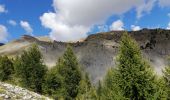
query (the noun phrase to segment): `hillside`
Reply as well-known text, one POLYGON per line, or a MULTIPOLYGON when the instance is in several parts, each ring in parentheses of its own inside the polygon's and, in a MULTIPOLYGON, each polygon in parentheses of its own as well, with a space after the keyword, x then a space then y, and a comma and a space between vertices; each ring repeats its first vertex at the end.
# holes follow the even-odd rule
MULTIPOLYGON (((7 55, 11 57, 13 57, 17 55, 22 53, 22 51, 28 48, 33 43, 34 43, 38 44, 41 51, 42 52, 45 64, 50 68, 55 65, 57 60, 63 53, 65 49, 68 44, 72 45, 75 53, 77 56, 79 61, 82 66, 82 70, 84 70, 90 74, 91 80, 95 83, 102 79, 108 69, 109 68, 114 66, 115 64, 116 56, 118 52, 119 42, 121 36, 124 31, 111 31, 113 32, 100 33, 88 36, 84 41, 80 42, 72 43, 68 43, 60 42, 56 41, 52 42, 46 36, 45 38, 41 37, 37 38, 26 35, 23 36, 19 39, 6 44, 7 45, 0 46, 0 55, 7 55)), ((154 68, 157 74, 161 75, 162 73, 162 68, 164 68, 167 64, 167 56, 170 55, 170 32, 169 30, 157 29, 142 29, 144 30, 136 31, 132 31, 128 32, 139 44, 145 58, 148 59, 154 68)))

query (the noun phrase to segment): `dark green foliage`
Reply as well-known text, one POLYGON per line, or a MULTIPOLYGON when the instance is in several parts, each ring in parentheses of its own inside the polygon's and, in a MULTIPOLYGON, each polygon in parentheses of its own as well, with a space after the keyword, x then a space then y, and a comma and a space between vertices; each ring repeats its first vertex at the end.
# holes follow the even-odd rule
POLYGON ((44 81, 44 75, 46 74, 46 70, 47 70, 45 65, 44 65, 42 60, 42 56, 37 46, 37 45, 34 44, 33 46, 26 51, 24 51, 22 55, 16 59, 15 66, 16 76, 19 77, 20 81, 22 86, 32 90, 36 92, 41 93, 42 91, 42 84, 44 81))
POLYGON ((64 82, 63 84, 63 79, 61 75, 57 73, 59 72, 58 71, 56 67, 51 69, 50 69, 46 75, 45 78, 45 83, 43 85, 43 89, 45 94, 47 94, 52 97, 56 99, 58 99, 64 97, 65 95, 64 96, 65 90, 63 86, 64 82))
POLYGON ((13 62, 6 56, 0 56, 0 81, 5 81, 10 79, 12 74, 14 73, 14 71, 13 62))
POLYGON ((169 64, 167 67, 166 66, 164 72, 163 70, 164 74, 164 78, 166 82, 166 86, 168 90, 168 99, 170 99, 170 58, 168 58, 169 64))
POLYGON ((82 76, 79 66, 77 59, 73 52, 72 48, 69 46, 68 46, 63 56, 58 63, 57 68, 58 66, 58 73, 63 77, 64 81, 64 86, 66 90, 67 98, 75 98, 77 96, 78 92, 79 85, 82 78, 82 76))
POLYGON ((85 92, 84 94, 80 95, 79 94, 76 98, 76 100, 99 100, 98 97, 96 89, 93 87, 92 86, 90 90, 85 92))
POLYGON ((123 97, 123 92, 119 86, 119 80, 118 82, 119 78, 117 72, 115 69, 110 69, 106 75, 106 77, 105 77, 102 89, 102 100, 125 100, 124 95, 123 97))
POLYGON ((103 92, 101 81, 99 81, 98 84, 97 92, 98 98, 100 100, 102 100, 102 96, 101 98, 102 94, 102 90, 103 92))
POLYGON ((87 72, 86 74, 85 72, 85 77, 83 77, 83 80, 86 82, 88 90, 90 90, 92 86, 90 79, 87 72))
POLYGON ((78 89, 78 97, 79 97, 85 94, 90 91, 92 87, 88 74, 86 73, 82 80, 80 82, 78 89))
MULTIPOLYGON (((121 39, 120 48, 118 59, 118 65, 117 74, 119 79, 117 80, 119 84, 119 86, 123 92, 124 96, 132 100, 140 100, 153 99, 159 88, 157 84, 156 77, 153 72, 150 66, 147 62, 143 60, 141 52, 136 42, 126 33, 125 33, 121 39)), ((161 95, 157 96, 160 97, 161 95)))
POLYGON ((122 37, 120 45, 120 49, 117 60, 118 62, 117 67, 110 70, 108 72, 105 78, 103 87, 102 88, 102 99, 105 100, 124 100, 128 99, 133 100, 166 100, 167 96, 165 85, 164 86, 165 82, 161 79, 157 79, 153 72, 150 65, 143 59, 141 52, 136 42, 126 33, 122 37))

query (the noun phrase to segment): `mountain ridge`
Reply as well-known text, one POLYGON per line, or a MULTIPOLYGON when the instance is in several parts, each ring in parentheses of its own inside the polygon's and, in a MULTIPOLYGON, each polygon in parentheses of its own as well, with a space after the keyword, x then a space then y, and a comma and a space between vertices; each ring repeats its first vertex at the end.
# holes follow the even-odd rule
POLYGON ((23 53, 21 52, 31 46, 31 44, 36 43, 39 47, 43 55, 44 63, 50 68, 56 64, 58 58, 64 53, 65 49, 68 44, 72 46, 75 53, 77 57, 79 62, 82 66, 82 70, 84 70, 89 73, 90 77, 94 84, 95 83, 96 83, 104 77, 108 69, 116 65, 116 57, 118 52, 119 44, 120 39, 123 33, 126 32, 137 41, 142 51, 144 58, 146 58, 153 67, 155 70, 156 74, 161 75, 162 73, 162 69, 167 65, 167 61, 166 59, 170 54, 170 32, 169 30, 159 29, 142 29, 144 30, 134 31, 115 31, 99 33, 91 35, 88 36, 84 41, 80 41, 72 43, 61 42, 57 41, 47 41, 39 40, 38 38, 26 35, 21 37, 22 38, 6 44, 6 45, 0 47, 0 55, 8 55, 13 57, 14 56, 23 53))

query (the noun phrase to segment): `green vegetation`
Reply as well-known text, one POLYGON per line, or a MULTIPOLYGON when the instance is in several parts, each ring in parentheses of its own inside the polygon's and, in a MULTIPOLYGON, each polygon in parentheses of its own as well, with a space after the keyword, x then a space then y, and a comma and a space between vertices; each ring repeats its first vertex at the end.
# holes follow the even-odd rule
POLYGON ((71 47, 69 45, 63 55, 59 59, 55 66, 51 69, 47 70, 47 67, 43 64, 42 55, 38 48, 38 46, 34 45, 29 49, 23 52, 23 54, 19 56, 14 60, 12 60, 5 56, 0 57, 0 81, 16 80, 15 84, 17 84, 34 91, 52 97, 57 100, 166 100, 170 99, 170 65, 164 69, 164 78, 155 75, 153 70, 148 62, 143 58, 139 47, 135 41, 126 33, 122 37, 120 44, 119 52, 117 58, 117 65, 113 68, 109 69, 104 79, 100 81, 96 87, 91 84, 90 79, 87 73, 82 73, 80 66, 81 66, 78 62, 76 57, 71 47))
MULTIPOLYGON (((119 86, 123 92, 123 95, 127 98, 137 100, 142 100, 151 99, 155 98, 155 95, 159 89, 159 87, 156 82, 157 82, 156 77, 153 72, 150 65, 144 60, 143 60, 141 52, 138 45, 137 44, 129 35, 125 34, 124 34, 121 40, 120 49, 118 56, 118 62, 117 75, 119 79, 117 81, 119 84, 119 86)), ((157 96, 158 97, 162 96, 161 95, 157 96)))
POLYGON ((13 74, 14 70, 13 63, 7 56, 0 56, 0 81, 5 81, 10 79, 12 74, 13 74))
POLYGON ((62 76, 58 74, 58 72, 57 67, 53 67, 55 68, 50 69, 47 73, 45 77, 45 83, 43 85, 44 94, 46 94, 54 98, 58 99, 59 98, 64 98, 62 97, 66 95, 64 94, 65 92, 65 87, 64 89, 63 84, 64 84, 62 76))
POLYGON ((34 44, 28 51, 24 51, 22 55, 16 59, 15 66, 15 71, 16 75, 20 80, 21 86, 23 86, 24 87, 32 90, 39 93, 42 93, 42 83, 44 83, 44 77, 46 73, 46 69, 47 70, 45 65, 43 65, 42 56, 37 46, 34 44))
POLYGON ((78 92, 78 90, 79 84, 82 79, 82 74, 80 70, 78 62, 76 56, 75 56, 71 47, 67 47, 67 48, 63 56, 58 63, 57 68, 58 66, 58 73, 62 76, 64 80, 63 79, 64 83, 64 86, 66 90, 66 98, 75 98, 77 96, 78 92))
POLYGON ((168 91, 168 99, 170 99, 170 58, 168 58, 169 64, 165 69, 164 72, 164 78, 166 82, 166 86, 168 91))

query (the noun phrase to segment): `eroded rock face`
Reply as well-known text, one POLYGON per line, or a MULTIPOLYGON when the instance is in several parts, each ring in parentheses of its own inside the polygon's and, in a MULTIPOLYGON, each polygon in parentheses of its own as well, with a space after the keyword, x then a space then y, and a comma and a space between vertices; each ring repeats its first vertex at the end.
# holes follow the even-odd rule
POLYGON ((0 100, 53 100, 49 98, 38 94, 27 90, 23 88, 9 84, 0 82, 0 100))
MULTIPOLYGON (((110 67, 115 67, 116 61, 116 57, 118 52, 119 42, 122 35, 125 31, 111 31, 113 32, 100 33, 88 36, 83 42, 70 43, 58 42, 56 41, 52 42, 48 42, 36 39, 33 37, 28 38, 29 36, 26 36, 27 38, 21 39, 23 40, 16 43, 15 41, 15 45, 20 44, 24 44, 26 48, 28 45, 26 44, 36 43, 38 44, 43 55, 44 61, 45 64, 50 68, 56 64, 58 58, 64 53, 65 49, 68 44, 72 45, 75 53, 76 54, 79 61, 82 66, 81 68, 87 72, 88 72, 90 77, 93 82, 93 83, 97 83, 100 80, 105 76, 105 74, 110 67)), ((156 73, 160 75, 162 74, 162 69, 167 65, 167 61, 166 59, 170 54, 170 31, 166 30, 158 29, 147 30, 149 29, 143 29, 143 30, 132 32, 128 32, 137 42, 139 45, 142 51, 144 56, 151 64, 155 70, 156 73)), ((5 46, 0 47, 0 55, 2 50, 4 52, 2 53, 8 55, 3 48, 5 46)), ((24 50, 21 46, 18 50, 19 51, 24 50)), ((11 47, 12 48, 14 46, 8 46, 10 47, 6 47, 6 49, 11 47)), ((13 51, 12 54, 16 54, 13 51)), ((9 49, 12 50, 14 49, 9 49)))

